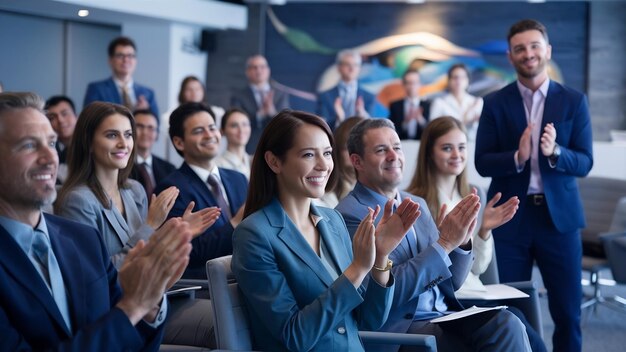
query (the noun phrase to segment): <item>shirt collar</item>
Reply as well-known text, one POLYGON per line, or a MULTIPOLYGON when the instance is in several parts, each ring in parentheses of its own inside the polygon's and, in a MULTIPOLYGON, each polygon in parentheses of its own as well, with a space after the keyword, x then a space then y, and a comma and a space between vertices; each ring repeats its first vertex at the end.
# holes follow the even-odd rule
POLYGON ((253 91, 260 92, 267 92, 271 90, 271 87, 269 83, 267 82, 263 83, 258 85, 250 84, 250 86, 253 91))
POLYGON ((34 236, 34 230, 40 230, 49 240, 49 236, 44 216, 43 217, 40 212, 40 219, 37 225, 33 228, 26 224, 8 217, 0 216, 0 224, 17 243, 22 250, 28 255, 31 248, 34 236))
MULTIPOLYGON (((533 91, 525 86, 518 80, 517 81, 517 86, 522 96, 531 96, 535 93, 533 91)), ((548 78, 540 85, 537 91, 541 93, 543 97, 547 97, 548 88, 549 90, 550 79, 548 78)))
POLYGON ((129 89, 133 88, 134 82, 132 78, 125 84, 121 81, 119 80, 115 77, 113 77, 113 80, 116 85, 120 90, 124 87, 125 87, 129 89))
POLYGON ((137 155, 137 164, 140 165, 144 163, 151 167, 152 165, 153 158, 151 154, 149 154, 147 158, 144 159, 143 157, 138 154, 137 155))
POLYGON ((357 88, 357 82, 356 80, 351 82, 340 81, 339 85, 343 87, 349 91, 350 92, 356 92, 357 88))
POLYGON ((209 175, 213 174, 217 176, 218 179, 221 183, 221 178, 219 174, 219 170, 217 166, 214 165, 212 169, 208 170, 202 167, 190 164, 188 164, 191 169, 196 173, 199 178, 205 182, 207 182, 209 175))

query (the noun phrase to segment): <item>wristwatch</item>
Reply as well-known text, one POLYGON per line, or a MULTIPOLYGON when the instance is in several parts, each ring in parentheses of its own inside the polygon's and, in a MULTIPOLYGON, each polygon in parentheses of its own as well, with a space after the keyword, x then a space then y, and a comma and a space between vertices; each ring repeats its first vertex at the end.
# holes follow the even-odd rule
POLYGON ((559 156, 560 158, 561 153, 561 149, 559 145, 555 143, 555 147, 552 154, 549 156, 549 160, 553 165, 557 163, 559 156))

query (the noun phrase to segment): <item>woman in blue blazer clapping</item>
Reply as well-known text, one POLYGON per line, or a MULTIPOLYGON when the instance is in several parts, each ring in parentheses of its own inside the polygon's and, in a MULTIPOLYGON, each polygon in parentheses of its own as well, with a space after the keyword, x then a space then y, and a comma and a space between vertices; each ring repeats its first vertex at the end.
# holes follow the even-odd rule
POLYGON ((387 317, 393 295, 394 282, 389 270, 392 264, 387 256, 399 243, 419 214, 418 204, 406 199, 393 215, 391 202, 385 206, 383 219, 375 229, 372 220, 380 209, 371 210, 361 223, 352 243, 343 219, 337 211, 313 205, 311 200, 322 196, 327 183, 334 179, 332 154, 333 137, 329 128, 321 118, 304 112, 285 110, 274 117, 263 132, 254 155, 250 183, 243 221, 234 231, 232 268, 244 295, 250 315, 255 349, 277 351, 283 350, 358 351, 363 349, 358 333, 359 329, 376 330, 383 324, 387 317))

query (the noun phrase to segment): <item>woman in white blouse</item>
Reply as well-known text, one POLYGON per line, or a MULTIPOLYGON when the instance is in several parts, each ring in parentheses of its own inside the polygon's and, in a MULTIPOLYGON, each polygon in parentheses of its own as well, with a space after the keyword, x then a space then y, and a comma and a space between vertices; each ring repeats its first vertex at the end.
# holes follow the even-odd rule
POLYGON ((481 199, 481 209, 473 236, 472 244, 475 261, 472 268, 460 290, 485 290, 479 277, 487 268, 493 257, 493 239, 491 235, 491 230, 509 221, 517 211, 519 202, 516 196, 495 207, 502 195, 498 192, 486 205, 484 191, 471 187, 467 180, 466 163, 466 149, 467 139, 463 124, 458 120, 449 116, 443 116, 429 123, 423 132, 418 157, 416 172, 408 188, 408 192, 424 198, 438 225, 445 215, 454 208, 459 201, 468 194, 473 191, 477 193, 481 199))
POLYGON ((236 108, 227 111, 223 116, 221 122, 221 134, 226 137, 227 143, 226 150, 217 158, 216 162, 219 167, 230 169, 241 172, 248 180, 250 177, 251 161, 251 157, 246 151, 245 147, 249 140, 251 135, 251 130, 250 119, 244 111, 236 108))
POLYGON ((430 109, 430 121, 442 116, 451 116, 462 122, 465 127, 470 140, 475 140, 478 122, 482 111, 483 101, 482 97, 476 97, 468 93, 467 89, 469 85, 469 70, 463 63, 452 65, 448 71, 448 92, 442 96, 435 99, 432 103, 430 109))

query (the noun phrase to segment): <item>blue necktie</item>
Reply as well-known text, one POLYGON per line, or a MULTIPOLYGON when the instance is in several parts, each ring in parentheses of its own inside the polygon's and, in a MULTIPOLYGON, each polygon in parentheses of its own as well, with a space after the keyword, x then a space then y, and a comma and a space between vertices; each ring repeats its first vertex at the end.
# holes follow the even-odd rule
POLYGON ((345 119, 355 115, 355 105, 356 101, 353 98, 353 94, 351 94, 351 91, 348 86, 344 85, 341 85, 342 99, 342 106, 344 110, 345 115, 345 119))
POLYGON ((69 312, 66 294, 63 279, 58 262, 53 252, 50 247, 50 243, 48 237, 42 232, 38 230, 33 230, 33 241, 31 249, 31 253, 39 264, 41 272, 63 318, 69 330, 71 331, 71 322, 69 316, 69 312))

